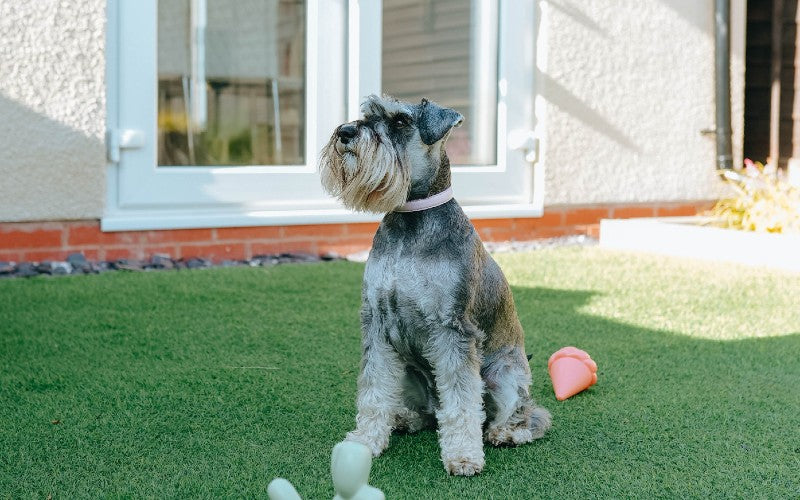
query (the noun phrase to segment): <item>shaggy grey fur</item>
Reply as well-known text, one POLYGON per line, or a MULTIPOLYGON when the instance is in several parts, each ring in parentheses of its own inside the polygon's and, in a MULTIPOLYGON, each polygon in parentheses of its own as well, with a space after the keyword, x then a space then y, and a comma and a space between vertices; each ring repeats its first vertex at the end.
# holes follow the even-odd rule
MULTIPOLYGON (((524 351, 524 338, 509 286, 499 267, 485 250, 473 226, 455 199, 442 205, 418 212, 387 212, 377 232, 365 270, 362 294, 362 364, 359 377, 357 428, 346 437, 368 445, 376 456, 387 447, 391 430, 402 429, 412 432, 438 423, 442 459, 448 473, 473 476, 484 467, 483 440, 495 445, 518 445, 543 436, 551 424, 548 410, 535 406, 528 393, 532 375, 524 351)), ((358 193, 350 203, 355 209, 372 210, 386 205, 381 193, 405 192, 404 201, 428 197, 450 186, 450 164, 443 146, 452 127, 461 125, 461 114, 426 100, 417 105, 372 95, 363 105, 364 118, 338 127, 324 152, 321 166, 324 186, 333 194, 358 193), (369 189, 347 184, 358 179, 371 179, 369 189), (380 158, 379 172, 370 172, 373 157, 380 158)))

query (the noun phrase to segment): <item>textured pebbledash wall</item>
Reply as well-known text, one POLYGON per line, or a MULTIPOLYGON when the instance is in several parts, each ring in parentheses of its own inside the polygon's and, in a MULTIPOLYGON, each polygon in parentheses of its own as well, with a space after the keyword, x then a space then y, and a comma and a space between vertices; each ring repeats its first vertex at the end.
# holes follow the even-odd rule
POLYGON ((101 216, 105 199, 105 153, 103 140, 105 127, 105 0, 46 0, 24 1, 0 1, 0 221, 97 218, 101 216))
MULTIPOLYGON (((546 171, 545 204, 636 202, 716 198, 723 190, 715 174, 715 137, 701 135, 701 130, 715 128, 714 63, 714 10, 712 1, 658 0, 622 0, 616 1, 552 0, 537 2, 539 18, 536 83, 538 128, 541 136, 540 157, 546 171)), ((734 162, 739 164, 743 132, 745 3, 737 1, 732 2, 732 101, 734 162)))

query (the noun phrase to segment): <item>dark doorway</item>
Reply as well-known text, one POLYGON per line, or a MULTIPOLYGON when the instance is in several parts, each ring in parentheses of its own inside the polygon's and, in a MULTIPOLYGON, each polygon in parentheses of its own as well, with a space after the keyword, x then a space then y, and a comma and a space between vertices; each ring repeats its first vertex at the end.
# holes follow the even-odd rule
POLYGON ((798 0, 747 0, 747 11, 745 98, 744 157, 757 161, 766 162, 770 155, 770 136, 771 122, 780 124, 774 138, 779 153, 778 164, 784 168, 791 157, 800 158, 800 94, 797 90, 800 80, 798 76, 797 47, 798 41, 797 16, 798 0), (771 102, 773 73, 776 68, 772 64, 777 64, 780 70, 779 101, 779 112, 771 121, 771 102), (776 27, 772 20, 776 13, 781 23, 776 27), (777 46, 772 42, 774 38, 781 41, 777 46), (778 12, 773 12, 777 6, 778 12))

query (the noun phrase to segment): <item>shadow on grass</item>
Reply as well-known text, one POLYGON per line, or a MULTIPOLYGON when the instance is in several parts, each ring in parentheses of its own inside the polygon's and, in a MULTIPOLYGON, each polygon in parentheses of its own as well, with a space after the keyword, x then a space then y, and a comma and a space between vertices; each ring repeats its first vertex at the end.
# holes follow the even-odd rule
MULTIPOLYGON (((231 269, 169 274, 109 275, 0 283, 0 354, 0 493, 11 496, 95 497, 100 496, 263 496, 268 482, 277 475, 290 479, 304 498, 332 497, 329 466, 331 448, 352 427, 359 355, 358 309, 362 265, 343 263, 269 269, 231 269)), ((633 326, 581 312, 595 292, 546 288, 513 287, 534 375, 532 396, 553 413, 554 429, 542 440, 517 448, 487 449, 487 469, 477 478, 452 478, 443 472, 435 432, 393 436, 387 453, 374 461, 371 483, 384 490, 388 498, 682 497, 713 496, 797 497, 799 493, 800 439, 796 431, 800 392, 800 335, 720 342, 633 326), (567 344, 587 349, 599 365, 599 384, 563 403, 555 400, 546 371, 547 356, 567 344)))
POLYGON ((394 436, 388 452, 374 463, 373 483, 384 489, 390 499, 423 495, 429 498, 475 498, 713 496, 745 495, 783 497, 800 495, 800 480, 794 472, 800 464, 800 436, 796 432, 796 409, 800 403, 800 334, 747 340, 715 341, 637 327, 579 312, 595 294, 588 291, 513 287, 517 308, 526 333, 527 352, 532 353, 533 397, 553 413, 553 429, 543 440, 515 449, 487 449, 487 464, 484 473, 472 479, 446 478, 439 460, 435 432, 413 436, 394 436), (589 390, 561 403, 555 399, 545 365, 550 354, 564 345, 576 345, 588 351, 597 362, 599 382, 589 390))

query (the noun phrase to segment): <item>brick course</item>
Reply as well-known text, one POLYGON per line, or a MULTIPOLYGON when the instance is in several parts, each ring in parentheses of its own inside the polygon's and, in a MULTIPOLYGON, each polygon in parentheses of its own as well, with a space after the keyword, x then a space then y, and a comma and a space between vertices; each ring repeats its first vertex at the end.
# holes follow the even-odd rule
MULTIPOLYGON (((64 260, 69 253, 82 252, 91 260, 144 259, 155 253, 165 253, 174 258, 204 257, 215 260, 232 259, 248 259, 255 255, 294 252, 318 254, 329 252, 346 254, 368 249, 378 225, 374 223, 327 224, 140 231, 101 232, 99 221, 48 221, 44 222, 0 223, 0 261, 21 261, 64 260)), ((599 221, 603 218, 616 218, 693 215, 711 208, 712 201, 649 204, 573 206, 549 206, 541 218, 514 218, 480 219, 472 221, 484 241, 523 241, 577 234, 585 234, 595 237, 599 235, 599 221)))

